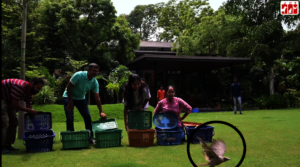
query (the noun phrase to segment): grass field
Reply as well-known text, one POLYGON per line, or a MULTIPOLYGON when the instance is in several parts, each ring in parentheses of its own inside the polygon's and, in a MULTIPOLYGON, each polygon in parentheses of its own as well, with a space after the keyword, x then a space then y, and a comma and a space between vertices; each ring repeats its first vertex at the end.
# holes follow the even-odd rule
MULTIPOLYGON (((89 149, 77 150, 62 150, 62 144, 59 138, 59 133, 66 130, 64 110, 62 106, 58 105, 49 105, 35 108, 41 111, 52 112, 53 118, 53 129, 56 134, 56 141, 53 146, 54 151, 42 153, 26 153, 26 149, 22 140, 17 140, 14 146, 22 149, 10 155, 2 155, 2 166, 7 167, 16 167, 21 166, 25 167, 38 166, 81 166, 90 167, 94 166, 121 167, 148 167, 152 166, 163 167, 169 167, 191 166, 187 154, 187 143, 175 146, 158 146, 155 139, 155 145, 147 148, 139 148, 129 147, 127 134, 124 128, 123 113, 123 104, 117 104, 115 105, 104 105, 103 107, 105 112, 109 118, 117 118, 119 128, 123 130, 122 146, 118 147, 98 149, 91 145, 89 149)), ((217 120, 225 121, 237 126, 244 136, 247 146, 247 152, 245 160, 241 166, 250 167, 260 167, 264 166, 281 167, 289 167, 300 166, 300 122, 300 108, 295 109, 269 110, 244 111, 244 115, 235 115, 231 112, 195 113, 190 114, 185 121, 198 122, 204 123, 208 121, 217 120)), ((242 155, 243 147, 242 142, 238 134, 228 126, 219 124, 212 124, 215 128, 215 134, 214 138, 221 138, 227 143, 227 151, 225 155, 231 158, 231 160, 221 165, 223 167, 233 167, 238 163, 242 155)), ((205 163, 200 144, 192 144, 190 147, 192 157, 196 163, 205 163)), ((85 130, 83 120, 77 110, 75 112, 75 130, 85 130)), ((90 109, 93 121, 99 120, 99 114, 96 106, 90 106, 90 109)), ((150 110, 154 111, 151 106, 150 110)))

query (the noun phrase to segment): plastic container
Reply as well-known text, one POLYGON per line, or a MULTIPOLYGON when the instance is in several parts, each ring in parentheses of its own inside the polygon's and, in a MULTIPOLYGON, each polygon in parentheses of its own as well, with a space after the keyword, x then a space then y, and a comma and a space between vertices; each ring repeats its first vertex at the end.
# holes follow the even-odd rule
POLYGON ((199 113, 199 108, 194 108, 193 110, 192 108, 192 113, 199 113))
POLYGON ((137 129, 141 130, 150 129, 152 128, 152 112, 148 111, 131 111, 129 112, 128 113, 128 129, 137 129))
POLYGON ((92 122, 92 125, 93 131, 98 130, 104 130, 117 129, 118 127, 117 122, 115 118, 111 118, 109 119, 99 119, 99 121, 96 121, 92 122))
POLYGON ((165 145, 163 146, 172 145, 178 145, 182 143, 182 139, 184 136, 184 131, 181 129, 177 127, 178 128, 171 129, 161 130, 163 129, 156 128, 157 142, 158 145, 165 145))
POLYGON ((157 113, 159 114, 155 114, 153 118, 153 123, 157 128, 162 129, 173 129, 177 127, 178 125, 178 118, 172 114, 168 113, 157 113))
POLYGON ((198 126, 202 125, 202 123, 190 122, 183 122, 181 123, 185 126, 198 126))
POLYGON ((60 133, 60 139, 63 145, 63 149, 77 149, 88 148, 89 144, 90 132, 89 130, 82 130, 80 131, 64 131, 60 133))
MULTIPOLYGON (((197 137, 201 137, 203 141, 205 141, 207 143, 211 143, 212 141, 213 136, 215 135, 214 131, 214 127, 210 126, 204 126, 204 127, 199 129, 193 136, 191 143, 195 144, 200 142, 197 138, 197 137)), ((195 126, 185 126, 188 138, 188 139, 192 136, 190 136, 192 133, 196 128, 195 126)))
POLYGON ((153 146, 155 137, 154 138, 155 130, 156 129, 139 130, 128 129, 127 131, 128 135, 129 145, 133 147, 146 147, 153 146))
POLYGON ((32 114, 25 113, 24 118, 24 127, 25 131, 23 135, 23 143, 26 147, 26 151, 29 152, 47 152, 52 150, 53 149, 53 145, 55 142, 55 134, 53 130, 51 130, 52 128, 52 116, 50 112, 43 112, 39 111, 36 115, 30 115, 32 114))
POLYGON ((112 130, 96 130, 95 133, 96 146, 94 147, 99 148, 112 147, 121 146, 121 141, 123 137, 122 134, 122 130, 120 129, 114 129, 112 130))

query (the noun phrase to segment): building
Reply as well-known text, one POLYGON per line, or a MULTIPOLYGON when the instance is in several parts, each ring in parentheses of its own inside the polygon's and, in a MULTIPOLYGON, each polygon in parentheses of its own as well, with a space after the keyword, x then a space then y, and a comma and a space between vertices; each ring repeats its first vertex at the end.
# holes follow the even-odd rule
MULTIPOLYGON (((135 50, 136 58, 125 65, 134 73, 136 73, 143 77, 148 84, 153 98, 151 98, 149 104, 155 107, 157 103, 156 96, 160 85, 164 85, 165 90, 168 85, 173 85, 176 90, 176 96, 180 97, 190 104, 194 108, 198 108, 208 110, 212 110, 209 106, 216 97, 220 97, 220 91, 211 89, 211 84, 209 81, 209 72, 212 70, 244 64, 250 62, 252 58, 223 57, 219 55, 210 55, 188 56, 176 56, 176 53, 171 51, 172 43, 166 42, 157 42, 141 41, 139 50, 135 50)), ((218 110, 222 110, 219 105, 218 110)))

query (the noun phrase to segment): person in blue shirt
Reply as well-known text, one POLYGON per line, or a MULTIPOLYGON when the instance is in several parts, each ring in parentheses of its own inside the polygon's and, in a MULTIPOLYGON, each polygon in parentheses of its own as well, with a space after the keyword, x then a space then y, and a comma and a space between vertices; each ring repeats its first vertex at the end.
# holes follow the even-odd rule
POLYGON ((88 91, 93 91, 95 95, 95 100, 99 110, 99 114, 101 118, 105 118, 106 116, 103 112, 101 101, 99 94, 99 84, 95 77, 99 74, 99 66, 94 63, 90 63, 88 71, 79 71, 74 74, 71 78, 63 95, 64 101, 64 108, 66 116, 66 120, 67 128, 68 131, 74 131, 74 106, 76 107, 83 118, 84 119, 85 127, 86 129, 90 130, 90 138, 89 142, 94 143, 93 137, 92 122, 92 121, 88 106, 88 103, 85 97, 85 96, 88 91))
POLYGON ((237 77, 234 77, 233 82, 234 82, 231 86, 231 94, 230 98, 232 99, 233 97, 234 105, 234 112, 236 115, 237 107, 237 101, 239 104, 240 110, 240 114, 242 114, 242 100, 241 102, 242 96, 241 87, 240 83, 237 82, 237 77))

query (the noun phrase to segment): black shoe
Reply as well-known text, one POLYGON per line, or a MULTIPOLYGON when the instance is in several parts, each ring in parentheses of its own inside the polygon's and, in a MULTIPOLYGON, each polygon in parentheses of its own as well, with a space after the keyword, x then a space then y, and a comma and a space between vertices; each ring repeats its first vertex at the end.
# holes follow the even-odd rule
POLYGON ((242 114, 241 112, 240 114, 242 114))
POLYGON ((233 113, 236 114, 236 113, 237 112, 233 113))
POLYGON ((94 139, 93 138, 89 140, 90 145, 91 144, 95 144, 94 139))
POLYGON ((20 149, 12 147, 13 146, 8 146, 4 148, 8 149, 6 150, 12 151, 16 151, 20 150, 20 149))
POLYGON ((5 148, 2 149, 2 154, 6 154, 11 153, 10 151, 5 148))

